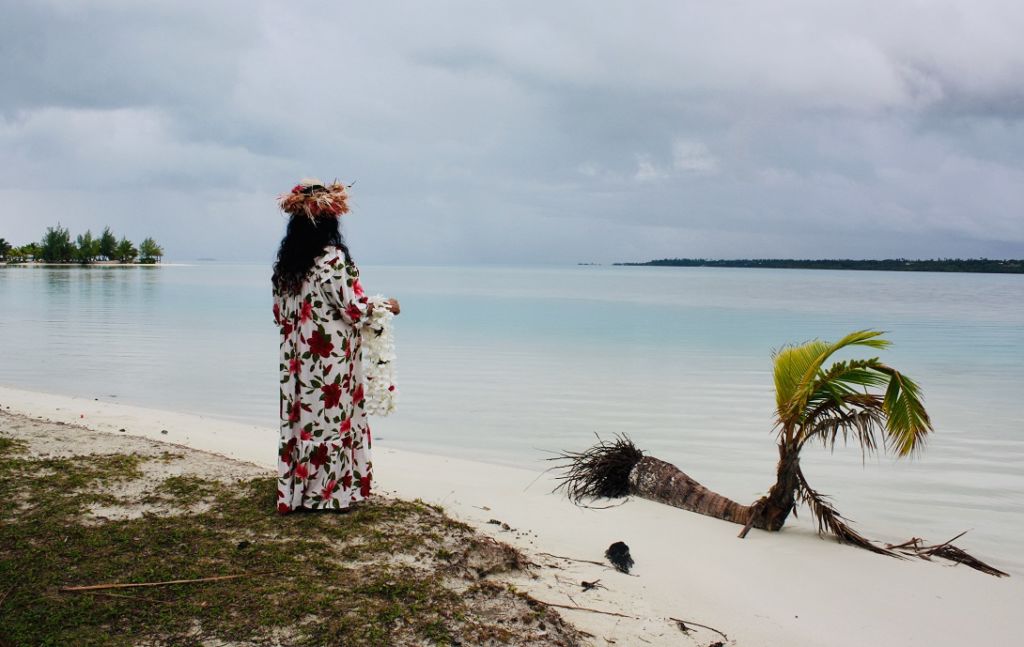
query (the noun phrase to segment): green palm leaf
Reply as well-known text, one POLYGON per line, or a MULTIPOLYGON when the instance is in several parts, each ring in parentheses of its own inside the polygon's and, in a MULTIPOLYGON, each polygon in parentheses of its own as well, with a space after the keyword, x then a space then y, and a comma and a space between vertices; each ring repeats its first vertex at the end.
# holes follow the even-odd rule
POLYGON ((865 346, 884 349, 891 343, 879 337, 885 333, 878 331, 862 330, 851 333, 834 343, 815 340, 796 346, 790 346, 782 349, 775 355, 775 380, 777 403, 780 419, 787 420, 804 408, 814 389, 818 374, 829 357, 840 350, 849 346, 865 346))
POLYGON ((853 437, 867 454, 882 444, 901 457, 910 454, 920 447, 931 425, 916 383, 876 358, 835 362, 826 369, 825 362, 839 350, 853 345, 884 349, 891 343, 878 331, 862 330, 849 334, 833 344, 818 340, 784 348, 775 355, 775 377, 778 423, 782 443, 800 446, 813 437, 833 447, 840 437, 846 443, 853 437), (871 388, 884 389, 884 398, 870 395, 871 388), (881 444, 875 434, 884 434, 881 444))

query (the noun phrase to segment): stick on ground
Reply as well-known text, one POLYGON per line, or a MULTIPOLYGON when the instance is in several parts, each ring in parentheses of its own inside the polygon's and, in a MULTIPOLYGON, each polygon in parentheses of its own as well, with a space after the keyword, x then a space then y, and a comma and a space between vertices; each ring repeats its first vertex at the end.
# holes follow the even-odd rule
POLYGON ((234 579, 256 575, 261 575, 258 573, 245 573, 241 574, 229 575, 203 578, 174 580, 158 582, 132 583, 115 583, 65 587, 61 587, 58 591, 65 592, 90 591, 111 589, 132 588, 149 587, 218 581, 234 579))

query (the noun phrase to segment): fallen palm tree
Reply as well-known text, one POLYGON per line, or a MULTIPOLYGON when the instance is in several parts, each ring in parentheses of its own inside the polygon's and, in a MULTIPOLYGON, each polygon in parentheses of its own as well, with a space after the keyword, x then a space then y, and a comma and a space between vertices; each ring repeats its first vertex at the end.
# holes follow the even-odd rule
MULTIPOLYGON (((591 496, 613 498, 634 495, 742 525, 741 538, 752 528, 778 532, 799 503, 806 503, 820 533, 874 552, 898 557, 910 553, 909 546, 882 546, 858 534, 825 496, 811 487, 800 467, 800 453, 806 444, 818 442, 831 449, 840 443, 857 442, 865 456, 882 450, 903 458, 919 451, 932 426, 916 382, 876 358, 841 361, 825 366, 830 357, 842 349, 857 345, 884 350, 889 344, 878 331, 857 331, 832 344, 818 340, 783 348, 774 355, 774 373, 779 461, 776 470, 776 481, 765 496, 746 506, 708 489, 671 464, 644 453, 624 434, 580 452, 564 452, 553 460, 561 462, 558 489, 563 489, 576 504, 591 496)), ((976 567, 969 558, 953 560, 976 567)), ((943 557, 943 550, 932 554, 943 557)))

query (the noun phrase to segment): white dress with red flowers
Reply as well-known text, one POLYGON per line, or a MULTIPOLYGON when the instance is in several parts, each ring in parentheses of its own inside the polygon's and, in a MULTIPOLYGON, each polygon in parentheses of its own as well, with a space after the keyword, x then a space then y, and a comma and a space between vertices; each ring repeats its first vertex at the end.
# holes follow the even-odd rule
POLYGON ((274 315, 280 331, 280 409, 281 441, 279 446, 277 509, 283 514, 299 508, 321 509, 342 509, 369 496, 372 481, 371 438, 365 407, 365 388, 362 364, 361 329, 367 318, 367 299, 360 285, 358 270, 341 249, 331 247, 316 261, 299 294, 274 294, 274 315))

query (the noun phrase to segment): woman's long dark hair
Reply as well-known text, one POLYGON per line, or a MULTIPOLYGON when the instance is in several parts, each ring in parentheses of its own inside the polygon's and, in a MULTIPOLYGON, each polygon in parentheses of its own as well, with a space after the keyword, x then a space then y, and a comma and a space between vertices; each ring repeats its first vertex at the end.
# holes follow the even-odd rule
POLYGON ((288 224, 286 233, 281 242, 274 268, 272 280, 275 289, 280 293, 298 293, 316 258, 323 254, 326 248, 332 246, 341 248, 350 259, 349 253, 340 230, 340 223, 336 217, 322 217, 310 218, 303 215, 292 215, 288 224))

